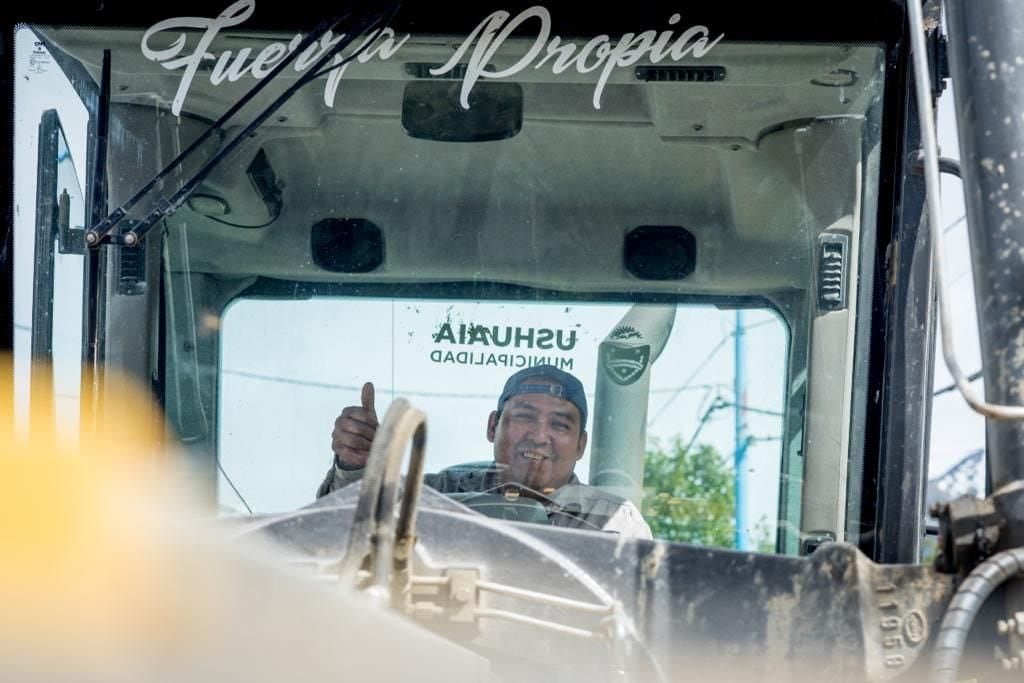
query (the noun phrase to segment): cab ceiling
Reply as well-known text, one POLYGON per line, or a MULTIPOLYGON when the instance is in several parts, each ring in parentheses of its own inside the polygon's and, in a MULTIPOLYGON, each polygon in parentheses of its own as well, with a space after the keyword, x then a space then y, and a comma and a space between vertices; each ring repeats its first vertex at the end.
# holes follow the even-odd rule
MULTIPOLYGON (((521 133, 509 140, 481 143, 446 143, 412 139, 403 132, 400 119, 407 62, 445 62, 458 41, 413 39, 392 60, 356 64, 343 76, 331 107, 325 104, 325 79, 308 84, 209 176, 198 192, 223 198, 232 210, 224 219, 257 226, 272 218, 244 172, 262 149, 283 188, 281 214, 264 228, 230 228, 183 207, 168 221, 172 237, 188 233, 190 270, 226 276, 264 275, 303 280, 434 281, 486 279, 573 290, 635 289, 723 293, 808 287, 811 256, 817 233, 855 214, 866 117, 878 99, 881 62, 879 49, 844 45, 764 45, 719 43, 707 56, 680 64, 724 66, 727 78, 713 83, 649 83, 637 81, 632 68, 615 70, 596 110, 592 104, 597 75, 529 68, 515 77, 524 89, 524 123, 521 133), (697 268, 685 282, 640 283, 622 267, 622 239, 631 228, 652 225, 683 225, 697 238, 697 268), (320 270, 310 257, 309 227, 327 217, 371 219, 384 233, 387 257, 373 274, 341 275, 320 270)), ((133 170, 120 165, 112 186, 112 203, 122 201, 256 82, 252 78, 212 85, 208 71, 200 70, 187 93, 182 117, 166 115, 182 76, 142 57, 138 32, 45 30, 48 41, 78 59, 97 78, 101 49, 112 48, 114 118, 119 131, 142 140, 153 135, 154 112, 159 113, 161 143, 132 153, 133 170)), ((242 113, 243 120, 282 91, 298 74, 289 69, 242 113)), ((222 38, 210 48, 213 53, 246 45, 257 52, 270 38, 248 35, 246 40, 222 38)), ((494 59, 496 69, 509 65, 524 48, 510 41, 494 59)))

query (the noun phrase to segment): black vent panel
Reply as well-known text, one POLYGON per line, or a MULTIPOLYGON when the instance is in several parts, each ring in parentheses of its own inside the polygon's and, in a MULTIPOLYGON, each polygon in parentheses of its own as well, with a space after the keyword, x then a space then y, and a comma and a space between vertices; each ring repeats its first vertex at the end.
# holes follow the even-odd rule
POLYGON ((726 69, 722 66, 637 66, 635 70, 635 76, 637 80, 648 82, 716 82, 726 80, 726 69))
POLYGON ((821 311, 835 311, 847 308, 847 286, 850 239, 849 235, 840 233, 827 233, 819 236, 818 257, 818 306, 821 311))

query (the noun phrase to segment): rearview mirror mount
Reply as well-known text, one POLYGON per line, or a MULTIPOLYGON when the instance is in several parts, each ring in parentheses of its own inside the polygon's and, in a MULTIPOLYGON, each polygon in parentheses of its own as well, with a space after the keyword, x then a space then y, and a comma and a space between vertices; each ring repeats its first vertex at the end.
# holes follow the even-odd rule
POLYGON ((403 92, 402 124, 407 134, 413 138, 445 142, 485 142, 512 138, 521 131, 523 120, 523 90, 519 83, 477 82, 469 95, 469 108, 464 110, 460 103, 462 81, 446 80, 409 81, 403 92))

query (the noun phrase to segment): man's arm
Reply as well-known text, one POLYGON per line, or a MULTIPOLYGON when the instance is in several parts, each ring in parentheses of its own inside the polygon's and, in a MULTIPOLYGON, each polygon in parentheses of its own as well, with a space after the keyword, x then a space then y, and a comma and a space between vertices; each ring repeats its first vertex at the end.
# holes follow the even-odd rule
POLYGON ((335 463, 327 473, 316 494, 317 498, 323 497, 336 490, 361 479, 365 468, 345 469, 341 468, 335 463))

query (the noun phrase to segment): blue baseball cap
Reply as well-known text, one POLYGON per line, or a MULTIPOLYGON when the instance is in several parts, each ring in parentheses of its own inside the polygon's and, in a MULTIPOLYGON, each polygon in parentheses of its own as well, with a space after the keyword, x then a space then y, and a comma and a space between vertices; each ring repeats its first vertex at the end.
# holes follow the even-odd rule
POLYGON ((581 429, 585 428, 588 415, 586 395, 582 383, 573 375, 551 365, 538 365, 519 370, 508 379, 498 400, 497 411, 501 412, 506 401, 513 396, 524 394, 543 394, 555 396, 573 403, 581 413, 581 429), (554 384, 538 384, 530 380, 545 379, 554 382, 554 384))

